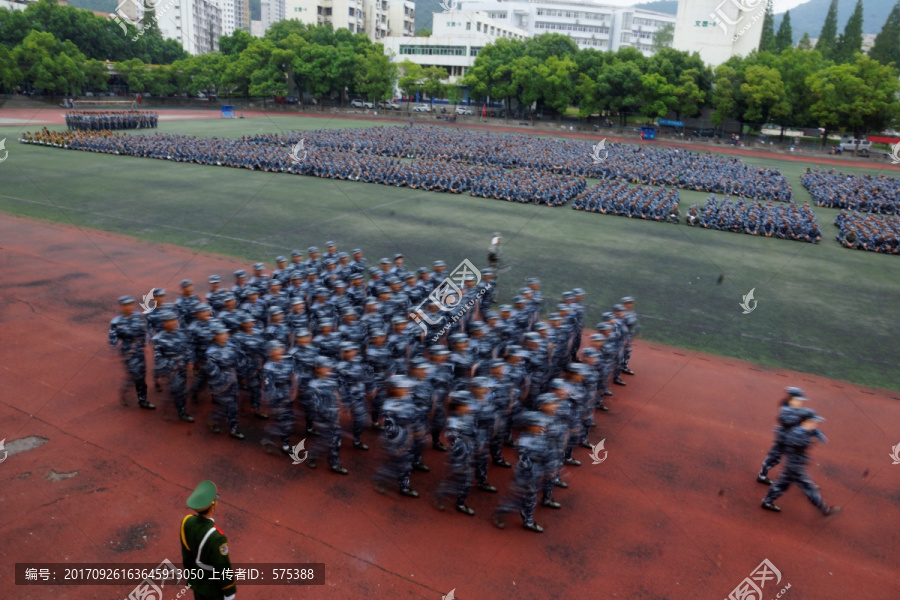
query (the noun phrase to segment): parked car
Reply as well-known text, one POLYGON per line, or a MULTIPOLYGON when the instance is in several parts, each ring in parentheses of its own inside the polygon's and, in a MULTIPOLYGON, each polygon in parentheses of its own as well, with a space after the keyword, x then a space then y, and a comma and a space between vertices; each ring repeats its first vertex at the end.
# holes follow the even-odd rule
POLYGON ((846 138, 841 140, 840 148, 841 147, 843 151, 851 152, 856 151, 860 154, 867 155, 871 149, 871 142, 868 140, 862 140, 854 138, 846 138))
POLYGON ((350 106, 355 108, 374 109, 374 103, 366 101, 358 98, 351 101, 350 106))
POLYGON ((704 137, 711 138, 715 136, 715 129, 707 128, 700 129, 696 129, 690 134, 697 137, 704 137))
POLYGON ((413 107, 413 112, 431 112, 431 108, 429 105, 425 104, 420 104, 413 107))
POLYGON ((456 109, 456 114, 459 115, 470 116, 474 115, 474 114, 473 110, 463 106, 457 106, 456 109))
POLYGON ((398 111, 401 109, 400 105, 395 103, 392 101, 387 100, 379 103, 379 107, 386 110, 394 110, 398 111))
POLYGON ((298 100, 294 97, 284 97, 274 96, 274 103, 289 104, 297 104, 298 100))
POLYGON ((505 118, 506 114, 505 110, 489 110, 488 112, 488 116, 493 117, 505 118))

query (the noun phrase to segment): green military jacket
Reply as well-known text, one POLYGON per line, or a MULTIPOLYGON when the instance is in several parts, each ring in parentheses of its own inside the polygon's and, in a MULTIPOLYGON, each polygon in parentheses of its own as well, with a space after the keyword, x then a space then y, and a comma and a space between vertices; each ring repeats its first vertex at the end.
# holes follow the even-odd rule
POLYGON ((197 515, 186 515, 182 521, 181 528, 181 541, 183 565, 192 575, 187 579, 196 597, 221 598, 235 594, 236 586, 231 566, 226 535, 214 524, 214 520, 197 515), (193 574, 201 569, 206 577, 198 578, 193 574))

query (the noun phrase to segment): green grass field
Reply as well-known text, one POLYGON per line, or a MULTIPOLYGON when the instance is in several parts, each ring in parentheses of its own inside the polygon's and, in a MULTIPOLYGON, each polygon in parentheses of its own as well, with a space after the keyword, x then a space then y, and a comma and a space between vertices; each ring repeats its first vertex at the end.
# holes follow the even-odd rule
MULTIPOLYGON (((507 303, 527 276, 539 276, 549 298, 575 286, 586 288, 589 327, 622 295, 635 295, 645 338, 658 342, 900 391, 900 343, 896 342, 900 315, 900 258, 844 249, 835 242, 834 210, 816 209, 825 240, 816 245, 573 211, 570 207, 550 208, 368 184, 78 152, 18 144, 18 127, 0 127, 0 138, 7 137, 8 158, 0 167, 0 209, 17 215, 113 231, 146 240, 170 243, 272 264, 276 255, 335 239, 342 251, 361 246, 372 263, 399 250, 412 266, 428 265, 440 257, 452 267, 465 257, 482 266, 492 232, 499 231, 505 237, 504 260, 510 268, 499 276, 500 299, 507 303), (757 309, 744 316, 738 303, 754 287, 757 309)), ((195 135, 233 137, 257 132, 369 125, 343 120, 277 117, 224 121, 163 121, 160 130, 195 135)), ((798 180, 807 164, 773 159, 746 159, 750 163, 780 168, 789 178, 798 201, 810 198, 798 180)), ((681 191, 683 213, 694 200, 702 203, 708 194, 681 191)), ((161 274, 160 285, 173 287, 176 274, 161 274)), ((186 273, 196 280, 204 280, 207 273, 186 273)))

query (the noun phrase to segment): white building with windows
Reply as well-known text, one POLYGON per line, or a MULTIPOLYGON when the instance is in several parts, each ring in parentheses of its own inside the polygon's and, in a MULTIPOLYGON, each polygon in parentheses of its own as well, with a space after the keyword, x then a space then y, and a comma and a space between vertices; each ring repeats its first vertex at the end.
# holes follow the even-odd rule
POLYGON ((673 42, 673 47, 679 50, 699 53, 704 62, 714 67, 723 63, 733 56, 744 56, 759 48, 766 5, 763 0, 747 0, 741 3, 724 0, 679 0, 673 42))
POLYGON ((389 0, 365 0, 364 5, 364 26, 365 32, 369 39, 375 43, 380 43, 388 34, 389 23, 388 25, 389 0))
POLYGON ((305 24, 316 25, 331 24, 334 29, 345 28, 354 33, 365 33, 364 0, 286 0, 286 18, 296 19, 305 24))
POLYGON ((273 23, 286 19, 286 4, 285 0, 260 0, 260 8, 262 27, 264 33, 273 23))
POLYGON ((524 30, 533 36, 545 33, 562 33, 572 38, 581 49, 614 50, 624 47, 634 47, 646 55, 651 55, 654 33, 668 25, 675 25, 675 19, 672 15, 631 7, 612 6, 585 0, 460 0, 460 9, 484 12, 490 17, 509 26, 524 30))
POLYGON ((157 4, 157 20, 158 26, 164 38, 177 40, 187 52, 194 55, 217 51, 219 38, 222 34, 222 18, 220 8, 215 2, 207 0, 171 0, 169 2, 157 4))
POLYGON ((456 10, 444 13, 434 13, 432 35, 428 37, 406 36, 390 36, 384 39, 385 52, 392 57, 392 61, 398 63, 408 60, 426 67, 435 66, 446 68, 451 83, 464 75, 473 64, 478 53, 484 46, 501 38, 525 40, 529 36, 527 32, 491 18, 484 12, 456 10))
POLYGON ((216 4, 219 9, 222 22, 221 25, 222 31, 222 35, 230 36, 236 28, 236 21, 235 17, 237 0, 216 0, 216 4))
POLYGON ((411 37, 415 35, 415 3, 411 0, 390 0, 388 7, 388 36, 404 36, 411 37))

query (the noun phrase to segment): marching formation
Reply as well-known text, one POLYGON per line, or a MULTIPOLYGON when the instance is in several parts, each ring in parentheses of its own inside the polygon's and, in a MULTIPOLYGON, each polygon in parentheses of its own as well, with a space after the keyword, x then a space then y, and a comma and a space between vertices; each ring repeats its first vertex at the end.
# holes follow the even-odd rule
POLYGON ((88 130, 93 131, 135 129, 156 129, 158 124, 158 114, 145 111, 105 111, 101 112, 66 112, 65 117, 66 124, 69 130, 88 130))
POLYGON ((840 230, 836 238, 844 247, 889 254, 900 254, 900 218, 882 217, 872 214, 863 214, 856 211, 851 212, 843 210, 836 216, 835 225, 840 230))
POLYGON ((802 184, 809 192, 817 206, 846 209, 854 211, 896 215, 900 212, 900 180, 883 175, 847 174, 838 172, 833 169, 826 171, 817 167, 813 169, 807 168, 801 178, 802 184))
POLYGON ((118 348, 127 373, 119 396, 124 404, 132 386, 142 409, 155 409, 147 396, 145 344, 152 347, 155 390, 166 389, 182 421, 194 423, 188 412, 189 398, 196 406, 207 387, 215 409, 207 422, 214 433, 226 425, 232 437, 241 440, 239 398, 243 391, 256 418, 271 419, 265 435, 298 463, 298 449, 312 439, 306 463, 313 469, 324 459, 333 473, 348 474, 340 461, 343 435, 342 414, 346 414, 354 450, 369 450, 363 436, 370 427, 378 433, 386 460, 375 476, 379 492, 394 487, 407 497, 419 497, 411 482, 413 471, 427 472, 425 448, 447 453, 448 476, 438 489, 435 503, 443 510, 449 500, 462 514, 475 515, 466 502, 473 487, 488 493, 498 492, 488 479, 489 468, 513 468, 503 455, 504 446, 515 446, 518 453, 510 495, 498 507, 492 519, 502 529, 504 514, 518 510, 527 530, 542 531, 533 519, 539 491, 542 506, 559 509, 553 490, 569 486, 561 477, 562 467, 582 464, 572 456, 575 446, 587 447, 595 411, 606 411, 611 384, 626 385, 622 374, 634 375, 628 364, 638 326, 633 299, 627 297, 605 314, 583 350, 584 292, 579 288, 564 293, 557 304, 545 299, 536 278, 529 278, 510 304, 496 305, 496 286, 492 269, 478 270, 466 260, 450 273, 442 260, 427 268, 407 269, 400 253, 370 268, 360 249, 339 253, 334 242, 327 242, 324 255, 315 247, 278 257, 271 276, 262 262, 253 265, 252 274, 237 270, 231 287, 213 274, 203 301, 196 295, 192 281, 182 280, 178 298, 170 302, 164 289, 154 288, 145 318, 130 295, 119 298, 121 314, 110 322, 109 344, 118 348), (292 447, 298 417, 304 439, 292 447))
POLYGON ((742 198, 735 202, 730 202, 727 196, 720 201, 711 195, 708 199, 701 213, 697 204, 693 204, 689 210, 687 221, 689 226, 698 225, 702 227, 747 234, 817 243, 821 240, 821 234, 815 214, 805 201, 802 207, 792 202, 775 206, 771 201, 764 205, 758 202, 746 201, 742 198))

